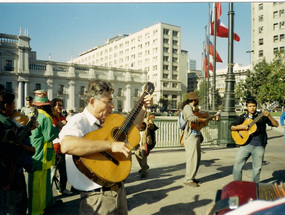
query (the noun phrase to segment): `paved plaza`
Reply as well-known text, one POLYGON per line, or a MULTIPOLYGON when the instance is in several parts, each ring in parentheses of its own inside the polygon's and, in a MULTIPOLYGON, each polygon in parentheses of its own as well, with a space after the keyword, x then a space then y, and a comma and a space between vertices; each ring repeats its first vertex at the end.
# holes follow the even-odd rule
MULTIPOLYGON (((150 167, 148 177, 141 180, 138 173, 139 167, 137 162, 133 154, 133 163, 131 172, 125 182, 128 202, 129 215, 157 215, 190 214, 204 215, 214 203, 217 190, 222 188, 233 180, 232 174, 233 162, 235 156, 239 148, 228 148, 224 145, 218 146, 202 146, 203 151, 201 165, 196 178, 203 182, 200 187, 195 188, 191 187, 187 187, 183 185, 183 180, 185 173, 185 151, 183 147, 175 148, 166 148, 168 149, 156 148, 152 150, 148 158, 148 163, 150 167)), ((261 175, 261 183, 271 183, 285 181, 285 153, 283 132, 280 128, 268 128, 269 143, 266 149, 264 163, 261 175)), ((79 200, 79 194, 68 196, 58 196, 54 189, 56 198, 61 198, 65 203, 50 214, 78 214, 79 200)), ((251 181, 252 172, 251 167, 251 158, 250 158, 243 173, 243 180, 247 181, 251 181)))

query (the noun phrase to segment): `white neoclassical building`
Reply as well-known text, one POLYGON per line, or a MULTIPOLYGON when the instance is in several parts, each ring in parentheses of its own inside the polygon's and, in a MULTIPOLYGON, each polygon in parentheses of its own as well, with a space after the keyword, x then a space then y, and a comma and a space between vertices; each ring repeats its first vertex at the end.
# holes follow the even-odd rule
POLYGON ((92 48, 82 53, 70 62, 82 64, 131 69, 147 72, 147 79, 152 81, 154 84, 156 89, 154 93, 154 103, 158 103, 162 97, 170 101, 169 105, 167 109, 176 110, 183 93, 187 93, 187 70, 188 52, 181 49, 181 28, 178 26, 162 23, 158 23, 154 25, 143 29, 130 35, 122 34, 109 39, 104 44, 92 48))
POLYGON ((115 89, 114 96, 115 111, 122 112, 129 112, 134 106, 140 97, 143 85, 147 82, 147 72, 143 70, 127 69, 102 66, 86 65, 74 63, 66 63, 51 61, 36 60, 36 52, 31 50, 30 43, 31 39, 26 31, 23 35, 20 29, 20 35, 0 34, 0 82, 7 90, 11 90, 16 96, 15 106, 18 109, 25 105, 25 97, 30 95, 34 97, 34 90, 43 89, 47 90, 49 99, 60 98, 64 99, 64 108, 68 110, 72 109, 77 112, 80 108, 85 107, 84 96, 84 92, 90 79, 100 79, 109 81, 113 84, 115 89))

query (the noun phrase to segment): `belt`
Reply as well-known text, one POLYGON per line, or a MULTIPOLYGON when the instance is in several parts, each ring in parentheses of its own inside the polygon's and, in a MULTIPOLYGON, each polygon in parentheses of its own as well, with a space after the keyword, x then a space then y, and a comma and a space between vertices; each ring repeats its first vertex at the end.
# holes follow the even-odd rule
POLYGON ((108 191, 114 191, 122 187, 122 184, 120 183, 118 183, 110 187, 104 187, 104 186, 102 187, 87 191, 82 191, 85 192, 93 192, 108 191))

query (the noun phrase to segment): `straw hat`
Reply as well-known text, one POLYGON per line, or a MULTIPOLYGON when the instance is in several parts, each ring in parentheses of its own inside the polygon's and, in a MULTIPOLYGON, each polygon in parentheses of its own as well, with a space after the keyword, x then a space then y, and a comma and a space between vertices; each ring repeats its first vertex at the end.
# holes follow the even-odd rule
POLYGON ((195 92, 189 92, 187 95, 187 100, 195 100, 199 99, 198 94, 195 92))

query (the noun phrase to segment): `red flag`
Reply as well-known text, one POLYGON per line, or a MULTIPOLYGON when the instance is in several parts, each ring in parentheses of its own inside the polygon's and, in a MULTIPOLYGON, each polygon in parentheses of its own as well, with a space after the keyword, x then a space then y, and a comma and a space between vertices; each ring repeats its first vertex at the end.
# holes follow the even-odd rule
POLYGON ((203 69, 205 72, 205 77, 208 78, 208 75, 210 79, 210 74, 208 74, 209 69, 210 70, 213 71, 213 64, 212 66, 211 62, 209 62, 207 57, 205 55, 203 63, 203 69))
POLYGON ((221 7, 221 3, 215 3, 216 7, 216 16, 217 30, 218 33, 219 29, 219 23, 220 25, 219 20, 222 13, 221 7))
MULTIPOLYGON (((219 24, 216 36, 224 38, 228 38, 228 29, 219 19, 220 24, 219 24)), ((213 35, 214 35, 214 22, 211 23, 210 34, 213 35)), ((240 41, 240 37, 235 33, 234 34, 234 40, 238 42, 240 41)))
MULTIPOLYGON (((213 56, 214 56, 214 46, 210 40, 209 43, 207 41, 207 45, 206 50, 208 54, 208 46, 209 48, 209 54, 213 56)), ((216 62, 221 62, 222 63, 223 62, 217 51, 216 52, 216 62)))

